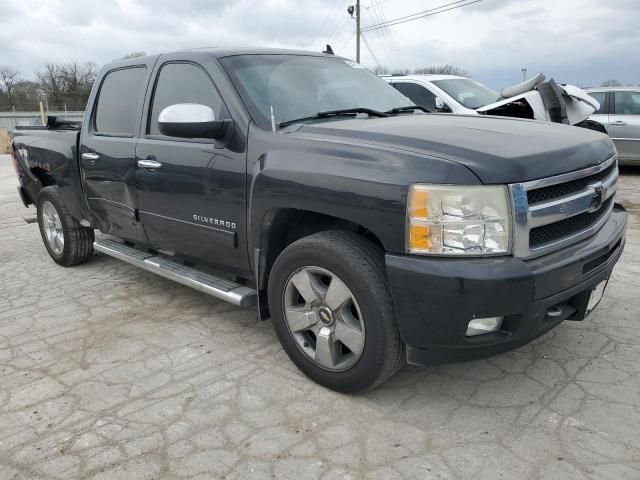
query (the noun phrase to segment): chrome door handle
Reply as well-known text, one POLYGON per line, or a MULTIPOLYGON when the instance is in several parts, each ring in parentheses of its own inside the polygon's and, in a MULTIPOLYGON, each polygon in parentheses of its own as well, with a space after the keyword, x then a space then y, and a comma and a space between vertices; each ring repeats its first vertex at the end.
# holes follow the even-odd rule
POLYGON ((153 169, 157 169, 161 168, 162 164, 163 163, 153 160, 146 159, 144 160, 139 160, 137 161, 137 165, 142 168, 153 169))
POLYGON ((83 153, 82 154, 82 159, 85 160, 90 160, 94 161, 99 159, 100 157, 100 155, 96 153, 90 152, 85 152, 83 153))
POLYGON ((612 122, 611 125, 616 126, 626 126, 627 124, 627 122, 621 121, 614 121, 616 122, 612 122))

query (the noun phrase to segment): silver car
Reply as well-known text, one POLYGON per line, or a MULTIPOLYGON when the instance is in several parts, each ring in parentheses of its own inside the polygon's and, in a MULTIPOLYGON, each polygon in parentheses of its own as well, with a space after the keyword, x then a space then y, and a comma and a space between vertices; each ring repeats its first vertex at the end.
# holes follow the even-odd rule
POLYGON ((587 89, 588 93, 599 101, 601 108, 588 118, 603 124, 615 144, 618 151, 620 164, 640 164, 640 87, 602 87, 600 88, 587 89))

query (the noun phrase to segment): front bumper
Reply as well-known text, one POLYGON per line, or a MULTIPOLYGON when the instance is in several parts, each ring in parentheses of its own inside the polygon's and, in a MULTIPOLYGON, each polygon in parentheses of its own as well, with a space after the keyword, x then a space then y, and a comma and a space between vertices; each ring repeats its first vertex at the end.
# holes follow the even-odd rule
POLYGON ((487 357, 507 351, 527 343, 551 329, 564 320, 581 318, 590 290, 609 277, 624 248, 627 214, 622 206, 616 205, 607 223, 592 237, 562 250, 527 261, 511 257, 501 257, 476 259, 436 258, 388 254, 384 257, 401 336, 407 346, 407 362, 416 365, 432 365, 487 357), (468 324, 472 318, 504 316, 504 320, 500 331, 474 337, 465 337, 468 324), (546 314, 551 307, 559 307, 562 314, 552 318, 546 314))

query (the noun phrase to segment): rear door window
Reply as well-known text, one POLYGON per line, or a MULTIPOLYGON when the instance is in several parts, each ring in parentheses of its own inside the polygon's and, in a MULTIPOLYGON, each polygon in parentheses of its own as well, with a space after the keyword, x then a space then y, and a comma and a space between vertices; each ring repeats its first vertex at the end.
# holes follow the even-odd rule
POLYGON ((640 115, 640 92, 630 91, 616 91, 614 95, 615 115, 640 115))
POLYGON ((140 98, 143 90, 146 71, 145 67, 133 67, 110 71, 104 78, 99 93, 94 116, 94 131, 98 134, 130 137, 134 135, 136 123, 139 118, 138 110, 140 98))
POLYGON ((600 106, 600 108, 593 113, 595 114, 606 114, 606 107, 605 103, 606 97, 606 92, 588 92, 589 95, 599 102, 600 106))

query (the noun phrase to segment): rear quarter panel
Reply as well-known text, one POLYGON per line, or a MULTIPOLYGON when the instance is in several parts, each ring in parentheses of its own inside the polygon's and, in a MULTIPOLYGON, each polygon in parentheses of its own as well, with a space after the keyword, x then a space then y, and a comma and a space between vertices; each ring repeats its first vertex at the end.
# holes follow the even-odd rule
POLYGON ((64 201, 72 216, 79 221, 89 218, 83 193, 77 156, 80 131, 71 130, 46 130, 16 130, 13 134, 13 143, 18 163, 23 173, 21 181, 35 203, 41 189, 50 185, 56 185, 61 191, 64 201))

